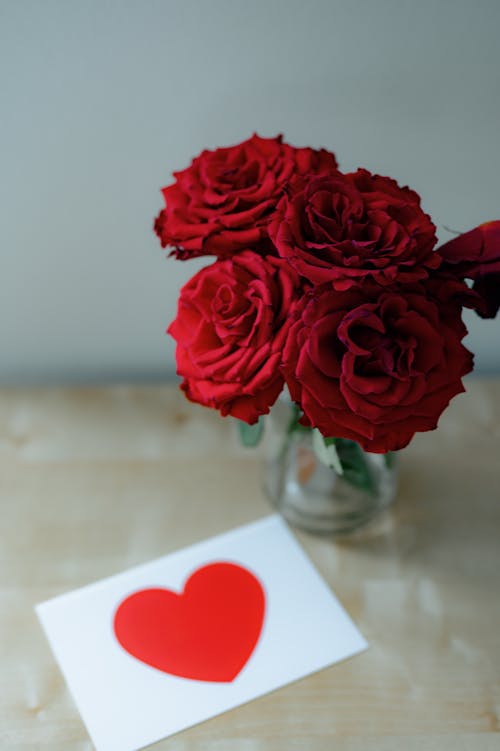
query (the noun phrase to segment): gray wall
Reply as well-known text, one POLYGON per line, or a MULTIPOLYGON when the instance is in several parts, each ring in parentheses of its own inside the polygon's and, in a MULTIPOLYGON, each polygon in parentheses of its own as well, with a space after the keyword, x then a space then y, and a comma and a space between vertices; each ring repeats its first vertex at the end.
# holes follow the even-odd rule
MULTIPOLYGON (((267 136, 283 131, 292 144, 333 147, 344 170, 360 166, 391 175, 419 191, 443 238, 449 237, 442 225, 461 231, 500 215, 500 95, 499 0, 182 0, 105 2, 101 0, 0 0, 0 230, 2 246, 0 333, 0 378, 6 382, 163 378, 173 372, 173 346, 163 332, 174 313, 178 288, 201 264, 166 261, 150 227, 162 200, 158 189, 201 148, 234 143, 256 131, 267 136)), ((481 372, 500 371, 500 322, 471 321, 469 342, 481 372)))

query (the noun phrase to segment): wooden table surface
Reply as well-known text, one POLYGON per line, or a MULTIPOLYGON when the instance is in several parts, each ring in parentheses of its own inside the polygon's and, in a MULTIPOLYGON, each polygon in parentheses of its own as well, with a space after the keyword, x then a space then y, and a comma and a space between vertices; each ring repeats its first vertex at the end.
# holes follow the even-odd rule
MULTIPOLYGON (((418 436, 401 457, 401 490, 394 508, 362 535, 341 542, 298 534, 298 538, 372 646, 366 652, 152 746, 164 751, 294 751, 301 749, 348 751, 484 751, 500 747, 500 381, 468 380, 468 394, 456 398, 441 421, 440 430, 418 436)), ((0 750, 89 751, 92 746, 33 611, 33 604, 270 513, 260 488, 259 452, 238 447, 233 424, 210 411, 185 402, 174 386, 3 390, 0 403, 0 750)))

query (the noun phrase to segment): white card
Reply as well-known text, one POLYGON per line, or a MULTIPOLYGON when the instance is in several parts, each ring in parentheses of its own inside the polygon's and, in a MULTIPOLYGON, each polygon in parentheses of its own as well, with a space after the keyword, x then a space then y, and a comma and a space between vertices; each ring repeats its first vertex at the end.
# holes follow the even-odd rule
POLYGON ((57 660, 97 751, 134 751, 363 650, 367 644, 279 516, 273 515, 38 605, 36 609, 57 660))

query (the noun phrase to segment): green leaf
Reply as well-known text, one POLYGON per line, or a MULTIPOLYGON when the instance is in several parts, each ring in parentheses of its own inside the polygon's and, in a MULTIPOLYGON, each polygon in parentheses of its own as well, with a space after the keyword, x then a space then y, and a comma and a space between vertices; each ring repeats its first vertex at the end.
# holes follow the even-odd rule
POLYGON ((337 453, 343 468, 343 478, 352 485, 375 496, 376 493, 376 484, 365 455, 361 447, 354 441, 346 439, 336 439, 335 444, 337 453))
POLYGON ((249 447, 254 447, 258 445, 261 440, 264 428, 264 418, 262 415, 254 425, 250 425, 238 419, 238 424, 239 434, 242 445, 249 447))
POLYGON ((338 439, 334 437, 323 437, 323 439, 325 446, 335 445, 339 439, 338 439))
POLYGON ((301 425, 299 421, 302 415, 302 411, 297 404, 293 403, 291 407, 291 417, 287 429, 287 433, 290 435, 296 432, 310 432, 312 429, 309 427, 301 425))
POLYGON ((321 433, 318 429, 314 429, 312 434, 313 440, 313 448, 318 459, 324 464, 337 472, 337 474, 342 475, 344 470, 336 449, 336 439, 327 438, 323 437, 321 433))
POLYGON ((396 454, 394 451, 390 451, 384 454, 384 456, 385 466, 386 464, 387 469, 391 469, 395 466, 396 458, 396 454))

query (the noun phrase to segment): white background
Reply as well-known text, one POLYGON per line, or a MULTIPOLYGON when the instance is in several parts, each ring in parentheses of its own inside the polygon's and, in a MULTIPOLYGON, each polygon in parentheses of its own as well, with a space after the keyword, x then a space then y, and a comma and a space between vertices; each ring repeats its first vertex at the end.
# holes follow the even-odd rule
MULTIPOLYGON (((500 44, 500 2, 496 0, 132 0, 0 0, 0 233, 2 261, 0 279, 0 382, 161 379, 173 374, 173 345, 163 332, 174 313, 179 285, 193 273, 195 265, 166 260, 150 228, 161 203, 160 189, 173 169, 183 168, 202 148, 235 143, 256 131, 268 137, 282 130, 293 144, 332 147, 345 170, 361 166, 393 176, 419 191, 444 240, 449 238, 442 225, 462 231, 500 215, 500 44)), ((478 371, 500 371, 499 323, 472 319, 471 348, 476 352, 478 371)))
POLYGON ((98 751, 131 751, 221 712, 363 650, 366 643, 314 568, 280 517, 274 515, 259 521, 76 591, 39 605, 37 610, 69 686, 98 751), (199 567, 215 561, 228 561, 243 565, 258 577, 266 594, 266 609, 262 631, 255 650, 240 674, 230 683, 210 683, 171 676, 144 664, 126 653, 112 634, 112 620, 117 607, 123 599, 138 589, 160 587, 181 591, 187 578, 199 567))

